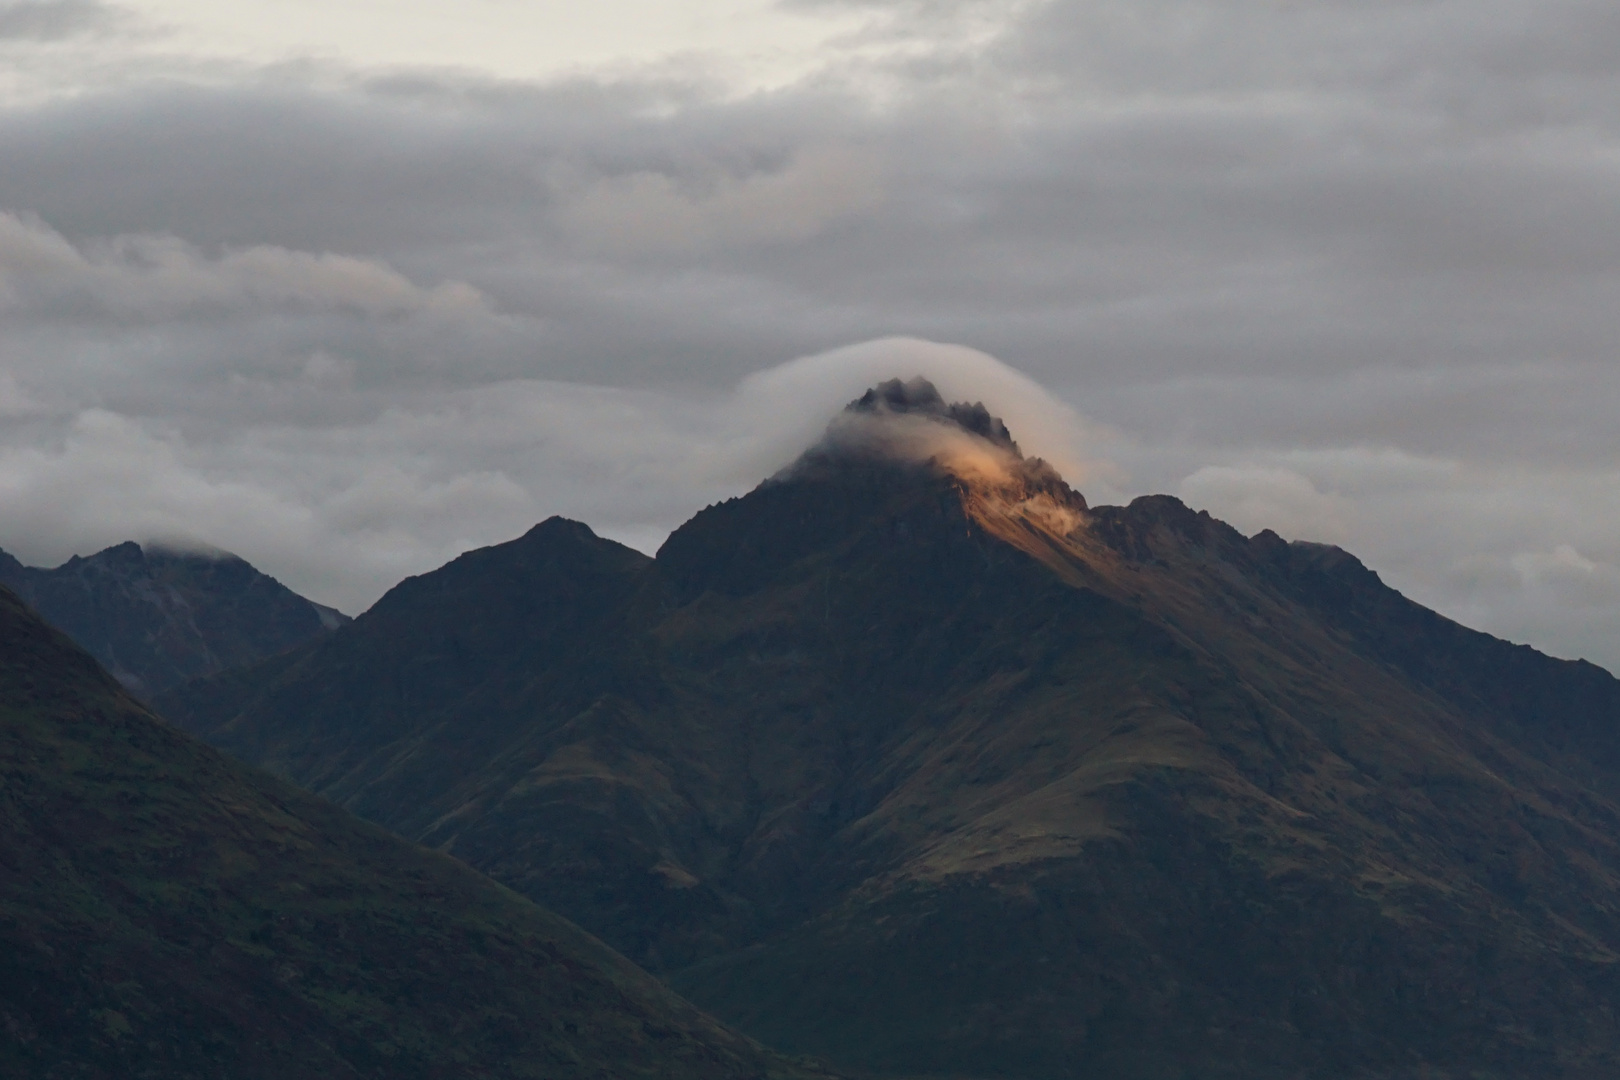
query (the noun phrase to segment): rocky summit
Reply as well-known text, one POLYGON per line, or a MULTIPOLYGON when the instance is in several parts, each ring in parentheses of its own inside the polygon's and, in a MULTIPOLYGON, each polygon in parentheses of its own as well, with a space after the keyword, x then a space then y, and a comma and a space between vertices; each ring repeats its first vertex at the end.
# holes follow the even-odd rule
POLYGON ((305 599, 236 556, 220 551, 201 551, 125 542, 87 557, 76 557, 53 569, 27 567, 6 552, 0 552, 0 584, 12 589, 53 625, 87 649, 131 691, 147 696, 195 677, 245 665, 322 635, 349 620, 343 613, 305 599))
POLYGON ((918 382, 885 384, 853 405, 801 461, 742 497, 702 510, 650 559, 561 518, 403 583, 350 625, 254 667, 198 682, 160 699, 172 721, 408 837, 446 851, 576 920, 701 1004, 771 1045, 874 1075, 1031 1079, 1605 1077, 1620 1068, 1620 683, 1597 666, 1554 659, 1467 629, 1405 599, 1341 549, 1241 533, 1166 496, 1092 508, 983 409, 948 405, 918 382))

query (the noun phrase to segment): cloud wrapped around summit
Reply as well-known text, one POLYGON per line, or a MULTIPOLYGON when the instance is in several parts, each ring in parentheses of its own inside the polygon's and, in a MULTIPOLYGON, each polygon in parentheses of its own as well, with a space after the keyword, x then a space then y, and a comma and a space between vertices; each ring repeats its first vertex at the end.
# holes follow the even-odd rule
POLYGON ((1005 448, 1018 458, 1023 456, 1002 418, 991 414, 982 402, 959 402, 947 404, 933 383, 920 375, 906 381, 891 379, 867 391, 845 408, 846 413, 910 415, 920 416, 959 426, 966 431, 1005 448))
POLYGON ((1048 462, 1036 457, 1025 457, 1006 424, 980 401, 947 403, 931 380, 919 375, 908 380, 891 378, 865 391, 832 419, 821 439, 773 479, 801 478, 846 468, 852 464, 885 462, 917 465, 950 475, 981 492, 999 492, 997 499, 1017 501, 1041 493, 1071 511, 1084 511, 1086 503, 1048 462))

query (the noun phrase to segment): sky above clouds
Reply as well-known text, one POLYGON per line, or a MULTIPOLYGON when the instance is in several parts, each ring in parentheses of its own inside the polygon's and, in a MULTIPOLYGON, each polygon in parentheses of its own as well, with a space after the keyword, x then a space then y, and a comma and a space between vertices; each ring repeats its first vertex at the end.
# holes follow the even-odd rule
POLYGON ((766 0, 549 2, 312 0, 0 0, 0 547, 42 565, 130 538, 196 539, 235 551, 305 594, 355 613, 400 579, 561 512, 646 550, 703 504, 744 491, 802 449, 839 405, 879 377, 925 374, 1004 413, 1025 448, 1053 457, 1095 504, 1168 491, 1239 526, 1344 545, 1406 593, 1475 627, 1620 669, 1620 7, 1591 0, 766 0))

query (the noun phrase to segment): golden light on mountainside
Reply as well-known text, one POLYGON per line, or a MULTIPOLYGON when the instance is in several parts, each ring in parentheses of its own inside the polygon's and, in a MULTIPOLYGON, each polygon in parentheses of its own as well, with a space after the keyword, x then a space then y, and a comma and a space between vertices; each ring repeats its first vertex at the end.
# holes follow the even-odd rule
POLYGON ((1043 459, 1024 456, 1005 423, 982 402, 946 402, 929 378, 919 375, 903 382, 899 377, 879 384, 833 418, 821 440, 788 473, 824 457, 874 457, 926 466, 955 478, 967 518, 1050 567, 1067 580, 1077 581, 1076 564, 1084 561, 1071 542, 1086 524, 1086 501, 1043 459))

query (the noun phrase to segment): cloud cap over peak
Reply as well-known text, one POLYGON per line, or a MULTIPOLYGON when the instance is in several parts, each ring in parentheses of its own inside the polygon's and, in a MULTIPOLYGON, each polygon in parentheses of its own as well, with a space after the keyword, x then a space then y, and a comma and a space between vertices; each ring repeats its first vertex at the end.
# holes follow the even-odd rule
POLYGON ((857 466, 877 461, 921 466, 937 474, 951 475, 982 494, 995 492, 995 498, 1024 498, 1042 494, 1053 497, 1070 512, 1065 530, 1079 523, 1071 511, 1084 511, 1086 503, 1045 460, 1023 456, 1007 425, 981 402, 948 402, 929 378, 919 375, 905 381, 897 377, 880 382, 844 407, 829 423, 823 437, 767 483, 835 475, 852 464, 857 466))
POLYGON ((954 425, 970 433, 1007 449, 1016 456, 1023 457, 1006 424, 999 417, 993 416, 982 402, 959 402, 947 404, 935 385, 919 374, 910 380, 890 379, 869 390, 846 407, 846 413, 888 415, 915 415, 954 425))

